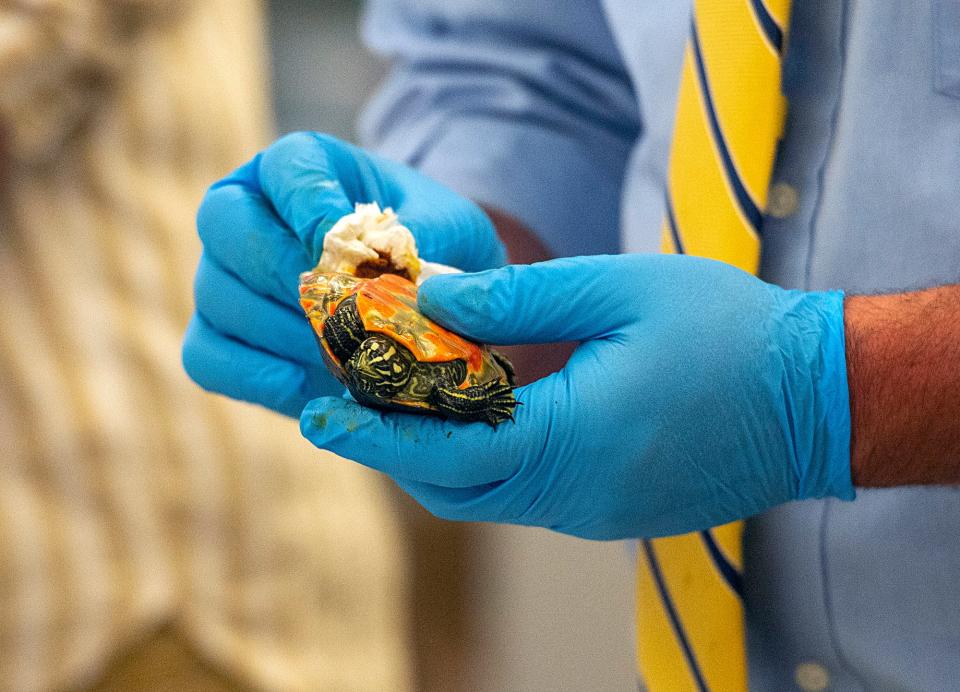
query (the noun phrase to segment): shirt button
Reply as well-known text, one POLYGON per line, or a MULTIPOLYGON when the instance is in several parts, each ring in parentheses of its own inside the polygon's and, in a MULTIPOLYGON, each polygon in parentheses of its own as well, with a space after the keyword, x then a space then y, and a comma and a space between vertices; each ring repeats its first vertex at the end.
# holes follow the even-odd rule
POLYGON ((794 673, 794 678, 797 685, 805 692, 821 692, 828 688, 830 680, 828 670, 822 665, 815 662, 803 662, 796 666, 794 673))
POLYGON ((796 212, 799 204, 799 196, 796 188, 786 183, 780 182, 774 184, 769 188, 768 196, 767 213, 774 218, 782 219, 792 215, 796 212))

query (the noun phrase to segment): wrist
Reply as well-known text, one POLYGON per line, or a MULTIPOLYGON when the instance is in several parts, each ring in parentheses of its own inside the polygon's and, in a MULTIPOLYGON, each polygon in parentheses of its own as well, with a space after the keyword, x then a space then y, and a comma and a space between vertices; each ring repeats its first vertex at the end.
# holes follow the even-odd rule
POLYGON ((862 487, 880 487, 960 483, 960 370, 956 367, 958 335, 956 314, 960 314, 960 286, 946 286, 912 293, 849 297, 846 302, 847 359, 852 428, 851 454, 854 483, 862 487))
POLYGON ((876 332, 868 325, 875 324, 879 315, 872 314, 871 303, 863 297, 849 297, 845 304, 845 330, 847 337, 846 353, 848 373, 848 388, 851 416, 851 473, 855 484, 864 485, 864 479, 871 476, 866 464, 871 455, 872 430, 878 422, 865 401, 875 397, 872 384, 878 381, 876 370, 883 352, 875 342, 876 332))

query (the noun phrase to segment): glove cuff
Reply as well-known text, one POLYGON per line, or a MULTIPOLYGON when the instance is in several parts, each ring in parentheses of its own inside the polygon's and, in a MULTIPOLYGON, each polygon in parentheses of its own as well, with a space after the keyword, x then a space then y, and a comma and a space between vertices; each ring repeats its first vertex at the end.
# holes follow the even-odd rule
POLYGON ((798 459, 810 459, 806 469, 801 470, 798 485, 798 499, 834 497, 844 500, 854 500, 855 492, 851 477, 850 446, 851 427, 844 327, 844 293, 840 291, 807 292, 802 299, 814 328, 810 331, 818 337, 819 345, 811 351, 808 361, 812 397, 811 424, 805 440, 798 440, 798 459))

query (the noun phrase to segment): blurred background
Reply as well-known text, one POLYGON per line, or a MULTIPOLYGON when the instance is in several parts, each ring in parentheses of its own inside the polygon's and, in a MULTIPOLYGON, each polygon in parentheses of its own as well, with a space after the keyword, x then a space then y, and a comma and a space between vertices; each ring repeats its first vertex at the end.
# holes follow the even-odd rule
MULTIPOLYGON (((319 452, 300 438, 295 421, 203 391, 184 374, 179 347, 193 311, 192 282, 201 251, 194 216, 206 188, 284 132, 310 128, 355 141, 355 119, 386 69, 358 43, 361 2, 350 0, 33 0, 0 5, 0 429, 0 690, 428 690, 635 690, 632 561, 623 543, 591 543, 532 529, 448 523, 433 519, 377 474, 319 452)), ((243 311, 242 302, 226 294, 222 309, 243 311)))
MULTIPOLYGON (((461 655, 464 659, 462 687, 453 679, 436 679, 453 671, 440 668, 428 674, 431 689, 508 690, 635 690, 633 614, 633 585, 631 559, 623 542, 594 543, 527 528, 482 525, 449 529, 440 535, 448 542, 420 546, 423 563, 418 579, 429 581, 429 589, 450 589, 452 594, 436 594, 446 607, 455 608, 445 627, 466 637, 461 655), (439 561, 446 584, 429 577, 439 561), (453 564, 434 553, 449 551, 460 563, 453 564)), ((271 67, 274 105, 279 132, 317 128, 354 141, 356 116, 386 68, 365 51, 359 39, 361 0, 274 0, 269 3, 271 67)), ((417 588, 419 609, 428 608, 430 595, 417 588)), ((449 644, 439 643, 439 651, 449 644)))

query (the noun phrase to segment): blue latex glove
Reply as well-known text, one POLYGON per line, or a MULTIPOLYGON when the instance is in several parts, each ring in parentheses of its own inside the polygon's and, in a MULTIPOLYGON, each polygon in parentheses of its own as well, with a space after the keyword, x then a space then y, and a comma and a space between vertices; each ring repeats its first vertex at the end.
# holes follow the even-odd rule
POLYGON ((456 331, 487 343, 528 343, 581 340, 565 370, 517 390, 516 422, 493 427, 423 416, 379 412, 342 399, 321 399, 308 404, 301 419, 302 433, 316 445, 386 473, 430 511, 444 518, 536 525, 588 538, 648 537, 686 532, 746 517, 793 499, 830 496, 853 499, 849 460, 850 430, 843 330, 843 293, 786 291, 719 262, 679 256, 629 255, 570 259, 427 280, 420 289, 419 302, 423 312, 456 331))
POLYGON ((231 175, 213 185, 202 202, 196 221, 204 249, 195 280, 196 309, 183 344, 183 363, 189 375, 202 387, 297 417, 309 399, 344 391, 323 365, 314 335, 298 304, 298 275, 317 263, 325 234, 341 216, 353 212, 355 202, 377 202, 383 207, 392 207, 415 236, 421 257, 472 271, 502 265, 506 255, 489 219, 476 205, 408 167, 377 157, 331 137, 314 133, 298 133, 283 138, 231 175))

